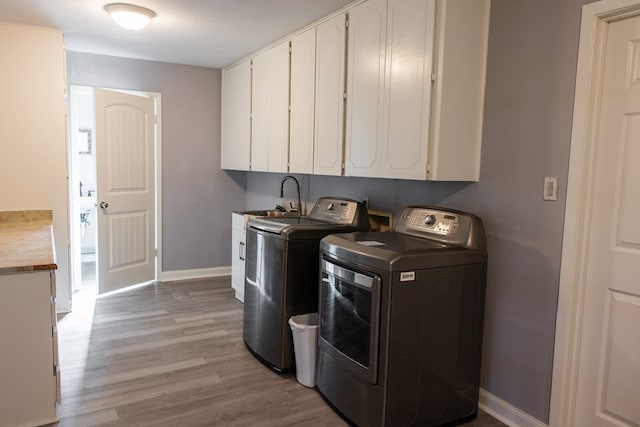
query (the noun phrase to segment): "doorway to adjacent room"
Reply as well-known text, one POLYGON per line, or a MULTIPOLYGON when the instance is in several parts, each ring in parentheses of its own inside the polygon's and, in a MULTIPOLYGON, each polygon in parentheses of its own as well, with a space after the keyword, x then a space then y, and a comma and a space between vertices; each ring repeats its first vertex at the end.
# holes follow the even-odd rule
POLYGON ((71 86, 69 101, 69 162, 71 253, 73 295, 103 295, 135 285, 155 281, 159 274, 159 264, 157 260, 159 211, 160 141, 160 94, 100 89, 83 86, 71 86))

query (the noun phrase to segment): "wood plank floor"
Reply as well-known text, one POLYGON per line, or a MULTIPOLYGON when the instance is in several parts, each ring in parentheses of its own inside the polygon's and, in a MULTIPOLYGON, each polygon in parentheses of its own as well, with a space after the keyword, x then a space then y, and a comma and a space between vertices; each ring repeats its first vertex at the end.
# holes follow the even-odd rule
MULTIPOLYGON (((234 299, 228 278, 151 285, 96 300, 94 306, 90 291, 81 291, 74 299, 74 311, 58 320, 59 344, 62 374, 62 403, 58 409, 60 421, 52 426, 284 426, 347 426, 314 389, 309 389, 297 383, 294 375, 278 375, 262 365, 246 349, 242 340, 242 304, 234 299)), ((505 425, 481 411, 477 419, 464 425, 470 427, 496 427, 505 425)))

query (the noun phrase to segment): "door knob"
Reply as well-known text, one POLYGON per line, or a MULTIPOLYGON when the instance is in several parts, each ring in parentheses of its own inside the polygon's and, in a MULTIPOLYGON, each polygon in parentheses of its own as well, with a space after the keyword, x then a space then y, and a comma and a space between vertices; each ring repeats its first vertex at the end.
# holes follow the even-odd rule
POLYGON ((102 201, 101 203, 100 201, 99 207, 103 209, 105 209, 109 207, 109 203, 107 202, 102 201))

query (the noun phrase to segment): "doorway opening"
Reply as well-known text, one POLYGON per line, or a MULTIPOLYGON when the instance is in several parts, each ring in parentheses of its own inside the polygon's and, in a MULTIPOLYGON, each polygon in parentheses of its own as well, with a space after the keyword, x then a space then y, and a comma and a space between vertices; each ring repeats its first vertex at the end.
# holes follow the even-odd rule
POLYGON ((98 283, 96 269, 97 234, 96 169, 94 101, 93 88, 81 86, 71 86, 70 90, 69 115, 70 124, 69 128, 71 205, 72 218, 71 222, 72 240, 71 246, 72 274, 72 294, 74 298, 78 292, 83 292, 84 296, 96 296, 98 283))
POLYGON ((160 198, 160 94, 106 89, 72 85, 69 92, 69 178, 71 243, 70 248, 72 305, 92 304, 96 297, 143 283, 154 282, 160 274, 159 246, 160 198), (139 110, 135 103, 145 106, 139 110))

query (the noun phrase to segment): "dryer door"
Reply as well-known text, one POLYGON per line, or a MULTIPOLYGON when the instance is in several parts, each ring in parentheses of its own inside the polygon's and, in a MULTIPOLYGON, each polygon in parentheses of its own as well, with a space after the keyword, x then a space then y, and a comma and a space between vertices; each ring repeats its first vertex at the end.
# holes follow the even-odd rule
POLYGON ((322 260, 321 282, 319 311, 320 323, 319 345, 344 367, 373 384, 378 382, 378 341, 380 321, 380 290, 381 280, 377 275, 362 273, 337 264, 326 258, 322 260))

